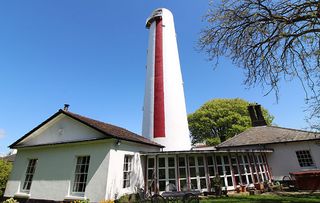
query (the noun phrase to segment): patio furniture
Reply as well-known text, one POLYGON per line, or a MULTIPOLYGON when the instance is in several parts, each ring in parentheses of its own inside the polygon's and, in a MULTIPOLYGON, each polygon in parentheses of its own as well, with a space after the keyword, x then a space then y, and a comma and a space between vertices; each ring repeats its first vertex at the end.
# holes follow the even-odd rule
POLYGON ((297 190, 296 183, 295 179, 290 177, 291 176, 284 176, 282 180, 282 185, 284 190, 295 191, 297 190))

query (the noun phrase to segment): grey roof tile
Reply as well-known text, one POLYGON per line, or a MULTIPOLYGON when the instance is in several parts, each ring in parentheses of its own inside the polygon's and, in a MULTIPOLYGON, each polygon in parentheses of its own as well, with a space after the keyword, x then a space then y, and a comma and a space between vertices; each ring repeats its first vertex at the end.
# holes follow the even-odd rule
POLYGON ((217 144, 217 148, 232 147, 244 146, 255 145, 260 145, 278 143, 282 143, 302 141, 311 140, 320 140, 320 133, 300 130, 294 129, 285 128, 273 126, 259 126, 257 127, 253 127, 233 137, 218 145, 217 144))

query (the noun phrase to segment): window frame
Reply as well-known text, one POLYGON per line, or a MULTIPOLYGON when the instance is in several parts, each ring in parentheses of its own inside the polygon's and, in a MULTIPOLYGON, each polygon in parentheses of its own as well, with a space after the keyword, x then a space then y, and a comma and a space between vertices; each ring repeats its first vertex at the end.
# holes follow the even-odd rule
POLYGON ((90 155, 82 155, 80 156, 76 156, 76 161, 74 171, 73 182, 71 192, 72 190, 72 195, 79 196, 84 196, 85 190, 86 190, 88 177, 90 165, 90 159, 91 159, 90 155), (88 158, 86 162, 84 163, 81 161, 80 163, 79 160, 81 158, 88 158), (79 190, 80 184, 83 184, 84 182, 83 191, 79 190), (81 182, 82 176, 83 174, 85 177, 83 182, 81 182), (83 166, 85 167, 83 173, 81 170, 84 168, 77 168, 80 167, 83 166), (81 171, 78 171, 79 170, 81 171))
POLYGON ((131 185, 131 177, 133 161, 133 155, 126 154, 124 157, 123 168, 123 175, 122 188, 129 188, 131 185), (127 165, 127 169, 126 167, 127 165), (125 175, 126 174, 128 175, 125 175), (128 178, 125 178, 126 177, 128 178))
POLYGON ((36 158, 31 158, 29 159, 28 160, 28 164, 25 173, 24 179, 21 190, 22 192, 29 193, 32 185, 33 179, 37 165, 38 159, 36 158), (30 183, 30 184, 27 183, 31 182, 30 183), (25 187, 26 185, 27 187, 27 188, 25 187))
POLYGON ((156 181, 157 177, 156 168, 156 157, 154 156, 148 156, 147 159, 147 190, 150 190, 151 192, 155 192, 156 181))
POLYGON ((208 190, 208 185, 207 176, 208 172, 207 171, 206 158, 204 154, 200 154, 202 155, 192 155, 188 156, 188 164, 190 184, 190 187, 194 187, 194 188, 203 192, 208 190), (190 160, 192 160, 193 158, 193 164, 190 164, 190 160), (201 172, 204 172, 203 176, 202 174, 201 176, 201 172), (192 174, 191 170, 192 172, 193 170, 194 174, 192 174))
POLYGON ((304 149, 302 150, 296 150, 295 152, 298 163, 301 168, 315 168, 316 166, 316 165, 313 159, 311 152, 311 150, 304 149), (299 155, 297 154, 302 152, 307 152, 307 155, 306 153, 300 154, 299 155), (310 161, 311 159, 311 163, 307 163, 306 161, 310 161), (301 155, 304 156, 310 156, 308 157, 301 157, 301 155))

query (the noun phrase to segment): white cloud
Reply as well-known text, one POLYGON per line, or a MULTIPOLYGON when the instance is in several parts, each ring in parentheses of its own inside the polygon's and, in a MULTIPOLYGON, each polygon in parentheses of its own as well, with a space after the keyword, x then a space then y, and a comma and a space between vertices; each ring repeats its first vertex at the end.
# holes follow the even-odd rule
POLYGON ((5 135, 5 130, 0 128, 0 139, 4 137, 5 135))

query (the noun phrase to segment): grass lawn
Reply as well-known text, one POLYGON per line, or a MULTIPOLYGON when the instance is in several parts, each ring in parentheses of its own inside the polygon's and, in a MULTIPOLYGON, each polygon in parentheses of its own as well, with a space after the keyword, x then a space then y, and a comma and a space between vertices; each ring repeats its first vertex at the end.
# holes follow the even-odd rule
POLYGON ((250 195, 252 196, 246 195, 233 196, 227 197, 223 197, 217 198, 215 197, 203 199, 199 202, 202 203, 209 203, 214 202, 229 203, 309 203, 318 202, 320 203, 320 195, 286 195, 265 194, 261 195, 250 195))

